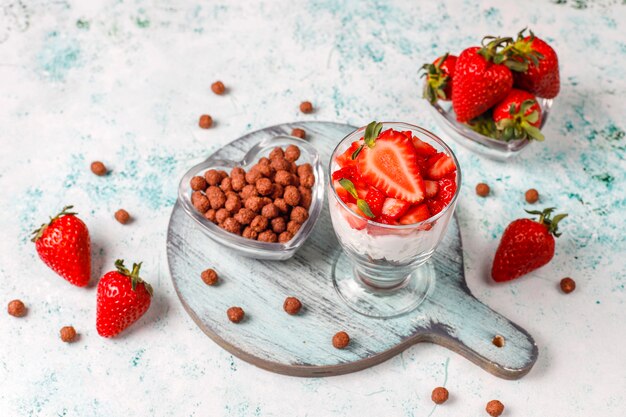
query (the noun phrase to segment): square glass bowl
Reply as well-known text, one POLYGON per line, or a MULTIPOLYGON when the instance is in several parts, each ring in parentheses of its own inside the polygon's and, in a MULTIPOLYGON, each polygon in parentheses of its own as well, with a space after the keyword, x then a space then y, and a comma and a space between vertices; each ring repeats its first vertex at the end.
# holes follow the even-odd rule
MULTIPOLYGON (((515 156, 533 141, 527 139, 506 141, 494 139, 483 135, 476 132, 464 124, 457 121, 451 102, 439 100, 435 103, 429 103, 430 110, 438 124, 449 137, 460 145, 478 154, 494 160, 504 161, 515 156)), ((542 111, 542 121, 539 129, 543 129, 548 119, 553 100, 549 99, 537 98, 542 111)))
MULTIPOLYGON (((325 181, 323 169, 319 155, 313 146, 306 141, 290 136, 276 136, 261 141, 252 147, 241 160, 220 159, 221 150, 217 152, 201 163, 194 166, 185 173, 179 184, 178 199, 186 214, 190 216, 209 237, 219 243, 238 252, 243 256, 259 259, 274 260, 286 260, 293 256, 310 235, 320 215, 323 206, 325 181), (294 144, 300 148, 301 155, 296 164, 308 163, 312 165, 315 177, 315 183, 312 189, 312 201, 309 210, 309 217, 291 240, 285 243, 271 243, 248 239, 225 230, 208 220, 196 210, 191 201, 191 193, 190 180, 197 175, 203 176, 205 171, 210 169, 223 170, 229 173, 235 167, 241 167, 247 171, 262 157, 267 157, 274 148, 278 146, 283 147, 294 144)), ((235 141, 225 147, 232 148, 232 152, 236 152, 243 146, 235 141)))

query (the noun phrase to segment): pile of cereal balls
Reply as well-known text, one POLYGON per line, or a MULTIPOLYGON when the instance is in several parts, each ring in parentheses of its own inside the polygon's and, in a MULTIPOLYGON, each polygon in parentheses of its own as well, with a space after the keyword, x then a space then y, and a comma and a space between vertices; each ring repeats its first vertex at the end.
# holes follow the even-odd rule
POLYGON ((202 213, 204 217, 227 231, 247 238, 265 242, 289 242, 308 218, 312 197, 312 188, 315 182, 315 177, 312 166, 308 163, 297 166, 296 162, 300 156, 300 149, 294 145, 289 145, 284 150, 280 147, 275 147, 267 157, 263 157, 246 172, 242 167, 234 167, 229 174, 225 171, 212 169, 205 172, 203 176, 196 176, 191 179, 190 184, 192 191, 191 201, 198 212, 202 213))

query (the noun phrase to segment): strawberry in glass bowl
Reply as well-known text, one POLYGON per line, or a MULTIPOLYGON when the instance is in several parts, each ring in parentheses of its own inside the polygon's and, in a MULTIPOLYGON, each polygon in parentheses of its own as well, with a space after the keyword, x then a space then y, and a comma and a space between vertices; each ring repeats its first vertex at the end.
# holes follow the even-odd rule
POLYGON ((393 317, 415 309, 425 298, 434 280, 435 272, 429 260, 445 234, 449 221, 453 214, 460 187, 461 175, 457 160, 450 148, 439 138, 422 128, 408 124, 392 122, 372 122, 367 126, 356 130, 343 139, 334 150, 329 167, 329 209, 334 230, 343 250, 334 266, 333 278, 336 289, 349 306, 360 313, 374 317, 393 317))

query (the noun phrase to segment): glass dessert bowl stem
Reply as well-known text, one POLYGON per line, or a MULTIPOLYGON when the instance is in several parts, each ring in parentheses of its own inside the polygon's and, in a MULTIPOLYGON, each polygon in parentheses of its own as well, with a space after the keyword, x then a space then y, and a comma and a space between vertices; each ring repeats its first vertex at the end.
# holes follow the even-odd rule
MULTIPOLYGON (((435 267, 430 259, 446 232, 448 224, 453 215, 460 187, 461 174, 458 163, 451 149, 439 138, 420 127, 402 123, 383 123, 383 132, 389 129, 406 134, 429 144, 439 153, 447 155, 454 164, 455 171, 437 181, 440 193, 448 192, 449 201, 443 206, 427 200, 432 212, 424 219, 414 223, 400 224, 396 221, 391 224, 383 223, 380 216, 373 219, 357 214, 354 210, 355 205, 348 203, 332 174, 342 167, 337 162, 352 152, 350 147, 364 136, 365 127, 356 130, 344 138, 334 150, 329 166, 328 198, 332 224, 341 249, 335 256, 332 273, 333 283, 339 295, 348 306, 359 313, 372 317, 388 318, 405 314, 415 309, 426 299, 436 280, 435 267)), ((410 205, 409 212, 420 205, 427 206, 425 202, 410 205)), ((366 193, 358 193, 359 200, 366 193)))

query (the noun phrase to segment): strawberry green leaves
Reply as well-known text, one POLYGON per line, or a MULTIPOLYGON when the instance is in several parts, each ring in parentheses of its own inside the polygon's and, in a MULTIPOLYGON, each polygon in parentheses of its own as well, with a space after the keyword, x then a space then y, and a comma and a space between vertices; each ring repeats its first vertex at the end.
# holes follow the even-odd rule
POLYGON ((376 216, 372 212, 369 206, 365 200, 359 198, 358 194, 354 185, 348 178, 343 178, 339 180, 340 185, 357 200, 357 206, 366 216, 370 218, 374 218, 376 216))
POLYGON ((352 155, 352 160, 356 159, 366 144, 369 148, 373 148, 375 146, 375 142, 382 130, 383 124, 384 123, 380 122, 373 121, 367 125, 365 130, 364 137, 364 144, 360 146, 355 151, 352 155))

